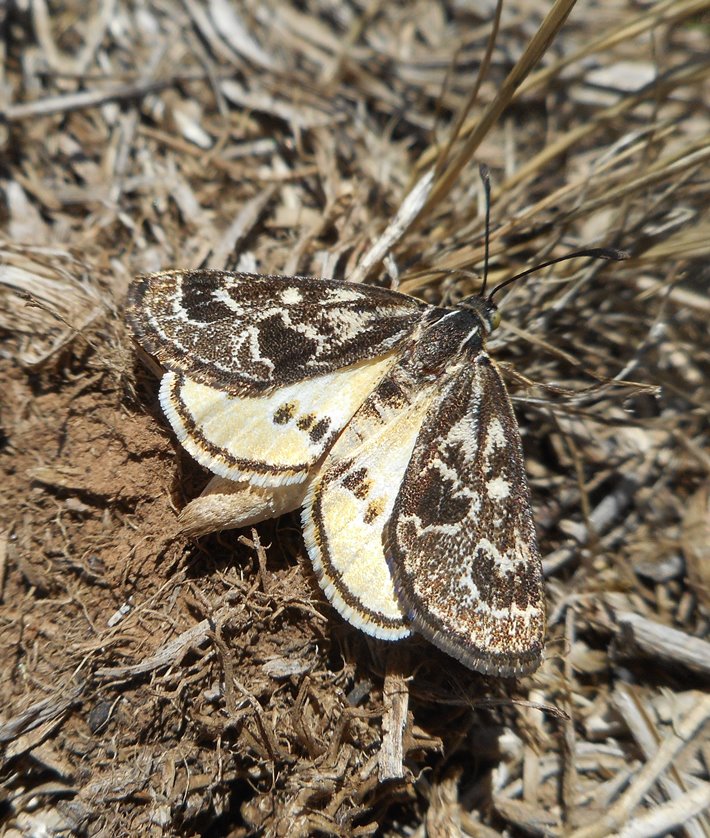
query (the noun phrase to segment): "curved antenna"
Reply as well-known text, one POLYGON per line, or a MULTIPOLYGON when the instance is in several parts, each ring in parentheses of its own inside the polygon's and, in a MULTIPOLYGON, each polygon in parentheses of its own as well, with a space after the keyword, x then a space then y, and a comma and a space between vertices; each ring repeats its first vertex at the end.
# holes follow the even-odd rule
MULTIPOLYGON (((589 249, 583 249, 545 262, 530 268, 507 279, 495 286, 487 298, 490 303, 494 296, 501 290, 510 284, 533 273, 550 266, 571 259, 581 257, 589 257, 593 258, 620 261, 630 258, 630 254, 625 251, 609 248, 593 248, 589 249)), ((485 289, 485 278, 483 288, 481 295, 482 297, 485 289)), ((487 267, 487 253, 486 255, 486 269, 487 267)))
POLYGON ((484 297, 488 278, 489 264, 490 228, 490 215, 491 189, 489 167, 485 164, 479 164, 479 173, 484 187, 485 195, 485 223, 484 246, 484 268, 483 281, 480 293, 480 297, 484 297))

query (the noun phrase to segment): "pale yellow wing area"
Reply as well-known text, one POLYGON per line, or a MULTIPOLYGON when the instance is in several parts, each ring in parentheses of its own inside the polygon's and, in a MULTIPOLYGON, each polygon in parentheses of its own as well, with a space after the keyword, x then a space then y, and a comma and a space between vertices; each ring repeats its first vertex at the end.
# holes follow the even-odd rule
POLYGON ((275 486, 306 481, 315 465, 325 454, 356 411, 392 365, 395 356, 390 354, 279 388, 258 397, 231 395, 221 390, 199 383, 180 373, 168 372, 162 378, 160 390, 161 406, 180 443, 199 463, 217 475, 233 481, 245 481, 262 486, 275 486))
POLYGON ((437 391, 436 382, 418 382, 418 393, 411 388, 406 373, 398 366, 381 383, 356 414, 334 447, 309 489, 303 508, 304 539, 321 586, 333 606, 350 623, 369 634, 382 639, 395 640, 408 636, 411 632, 397 602, 383 546, 383 529, 390 516, 425 415, 437 391))

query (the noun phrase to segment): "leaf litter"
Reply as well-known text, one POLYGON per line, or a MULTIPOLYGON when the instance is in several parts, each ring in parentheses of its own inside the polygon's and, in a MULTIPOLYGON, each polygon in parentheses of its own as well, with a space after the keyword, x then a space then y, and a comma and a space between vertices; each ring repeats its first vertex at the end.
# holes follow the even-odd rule
POLYGON ((0 257, 0 464, 0 766, 2 834, 327 835, 707 835, 710 831, 707 542, 710 345, 708 338, 708 3, 695 0, 637 4, 504 4, 497 24, 493 5, 203 2, 199 3, 35 2, 3 8, 0 257), (307 561, 295 513, 242 531, 189 539, 177 516, 210 478, 176 446, 159 412, 156 375, 139 361, 121 317, 127 283, 136 273, 199 266, 324 275, 386 284, 439 303, 474 292, 483 257, 483 203, 476 162, 486 162, 492 174, 491 281, 582 246, 622 247, 632 255, 626 263, 565 263, 512 286, 502 302, 503 324, 490 348, 505 367, 522 430, 545 569, 550 613, 546 658, 537 674, 514 683, 478 676, 417 639, 395 646, 374 642, 343 623, 325 603, 307 561))

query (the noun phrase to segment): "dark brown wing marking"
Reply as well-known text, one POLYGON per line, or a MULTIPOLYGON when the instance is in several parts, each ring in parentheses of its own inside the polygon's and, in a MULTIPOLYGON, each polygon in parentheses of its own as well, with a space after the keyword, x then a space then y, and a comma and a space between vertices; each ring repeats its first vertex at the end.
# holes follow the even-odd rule
POLYGON ((434 644, 472 668, 492 674, 508 676, 532 672, 540 663, 545 627, 543 581, 517 423, 500 374, 486 352, 480 351, 444 384, 440 398, 426 416, 384 535, 397 598, 417 629, 434 644))
POLYGON ((137 278, 129 292, 127 317, 140 344, 168 369, 184 373, 194 380, 232 394, 257 396, 275 387, 281 387, 391 352, 411 333, 430 306, 414 298, 381 288, 329 280, 196 270, 165 272, 137 278))

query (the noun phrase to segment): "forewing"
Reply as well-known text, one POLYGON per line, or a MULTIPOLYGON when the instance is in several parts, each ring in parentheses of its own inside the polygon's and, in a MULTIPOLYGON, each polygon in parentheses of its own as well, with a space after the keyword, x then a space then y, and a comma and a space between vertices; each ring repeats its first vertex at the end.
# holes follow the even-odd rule
POLYGON ((381 288, 330 280, 197 270, 164 272, 137 278, 129 290, 128 319, 141 345, 167 369, 184 373, 196 382, 236 395, 257 396, 273 388, 285 386, 386 354, 401 343, 410 334, 429 306, 414 298, 381 288))
POLYGON ((221 389, 201 383, 179 372, 168 372, 162 378, 160 392, 161 405, 180 443, 202 465, 214 473, 230 480, 247 481, 255 485, 274 486, 305 481, 314 466, 325 454, 361 404, 394 362, 394 352, 375 359, 277 388, 257 397, 231 394, 221 389))
POLYGON ((415 627, 430 641, 471 668, 491 674, 509 676, 533 671, 540 662, 545 626, 544 597, 540 557, 537 546, 519 434, 512 408, 499 372, 483 350, 442 384, 441 395, 426 417, 385 532, 385 540, 398 600, 415 627))
POLYGON ((334 446, 310 488, 303 509, 304 538, 321 586, 329 600, 345 619, 367 633, 383 639, 394 640, 407 636, 411 630, 397 602, 383 546, 383 530, 391 514, 395 499, 420 431, 423 419, 436 395, 438 381, 412 381, 401 359, 363 404, 334 446))

